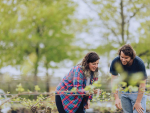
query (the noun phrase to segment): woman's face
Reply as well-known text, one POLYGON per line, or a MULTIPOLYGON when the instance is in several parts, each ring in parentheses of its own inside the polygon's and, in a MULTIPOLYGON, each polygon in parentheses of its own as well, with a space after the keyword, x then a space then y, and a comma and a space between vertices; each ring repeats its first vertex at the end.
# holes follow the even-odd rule
POLYGON ((97 69, 99 62, 99 60, 95 61, 97 62, 91 62, 89 63, 89 67, 90 71, 95 71, 97 69))

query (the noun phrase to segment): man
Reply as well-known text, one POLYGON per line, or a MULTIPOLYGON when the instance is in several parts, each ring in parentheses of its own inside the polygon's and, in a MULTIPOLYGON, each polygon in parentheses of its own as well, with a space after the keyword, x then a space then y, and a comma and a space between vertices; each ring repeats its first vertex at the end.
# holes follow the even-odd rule
POLYGON ((131 46, 132 45, 126 44, 119 49, 118 53, 119 57, 118 55, 112 62, 110 68, 110 72, 112 75, 111 79, 112 83, 116 80, 118 74, 120 74, 119 78, 120 77, 125 75, 126 72, 126 77, 124 77, 124 80, 127 85, 127 87, 133 83, 135 82, 134 79, 137 80, 138 75, 142 75, 139 77, 141 77, 140 82, 137 82, 136 86, 138 87, 138 91, 136 93, 134 92, 130 92, 129 90, 125 92, 121 93, 121 100, 120 100, 118 95, 118 91, 114 94, 115 100, 115 104, 118 109, 124 108, 123 109, 124 113, 145 113, 146 111, 146 95, 144 94, 145 90, 146 81, 147 77, 145 66, 142 60, 137 56, 136 56, 135 52, 131 46), (120 70, 117 70, 118 66, 119 67, 120 70), (132 82, 131 80, 132 78, 132 82))

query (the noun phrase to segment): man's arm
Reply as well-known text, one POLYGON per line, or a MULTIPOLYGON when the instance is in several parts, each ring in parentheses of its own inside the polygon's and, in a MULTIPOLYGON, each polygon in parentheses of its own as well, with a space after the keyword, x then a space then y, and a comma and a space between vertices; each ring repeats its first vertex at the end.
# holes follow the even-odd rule
MULTIPOLYGON (((114 93, 113 91, 115 99, 115 106, 119 109, 123 108, 121 106, 121 100, 119 99, 118 92, 116 89, 114 93)), ((112 75, 111 76, 111 86, 114 87, 115 87, 113 81, 114 83, 115 78, 116 80, 118 76, 112 75)))
POLYGON ((145 91, 146 84, 146 80, 143 80, 140 84, 137 98, 135 104, 133 108, 133 110, 136 109, 137 111, 141 111, 141 109, 143 109, 141 105, 141 101, 145 91))

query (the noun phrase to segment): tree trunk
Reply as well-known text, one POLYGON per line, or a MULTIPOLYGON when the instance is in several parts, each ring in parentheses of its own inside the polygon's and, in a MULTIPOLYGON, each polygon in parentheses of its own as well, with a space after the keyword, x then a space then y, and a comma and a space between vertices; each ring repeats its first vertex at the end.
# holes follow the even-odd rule
POLYGON ((120 15, 121 13, 121 18, 122 22, 121 23, 121 31, 122 45, 126 44, 125 43, 124 36, 124 29, 125 25, 124 18, 124 13, 123 6, 124 8, 123 4, 123 0, 121 0, 120 5, 121 11, 120 15))
POLYGON ((50 83, 49 85, 50 81, 50 78, 48 72, 48 63, 46 63, 46 72, 47 70, 46 75, 46 91, 49 92, 50 92, 50 83))
MULTIPOLYGON (((37 74, 38 70, 38 66, 39 58, 39 49, 38 44, 36 48, 36 53, 37 59, 35 65, 34 80, 34 86, 38 84, 37 74)), ((34 98, 36 99, 37 96, 35 94, 34 98)))

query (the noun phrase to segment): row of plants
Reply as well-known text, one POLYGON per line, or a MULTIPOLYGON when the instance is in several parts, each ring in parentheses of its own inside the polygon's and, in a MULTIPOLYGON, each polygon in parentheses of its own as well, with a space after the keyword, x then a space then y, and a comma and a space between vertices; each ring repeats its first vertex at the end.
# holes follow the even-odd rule
MULTIPOLYGON (((9 98, 7 100, 3 100, 3 101, 0 105, 1 109, 7 104, 11 104, 12 110, 16 111, 19 109, 17 108, 29 111, 31 111, 34 113, 38 111, 43 111, 48 113, 51 112, 57 112, 57 110, 55 104, 55 103, 51 98, 57 94, 58 95, 62 94, 62 92, 56 92, 58 93, 53 92, 47 93, 49 92, 40 92, 40 88, 37 84, 35 87, 35 91, 33 92, 29 90, 25 91, 25 90, 21 84, 18 84, 16 88, 17 94, 10 94, 10 92, 6 92, 8 93, 4 95, 7 95, 9 98), (37 95, 35 99, 30 99, 27 96, 30 96, 32 95, 37 95), (27 95, 26 98, 25 99, 24 95, 27 95)), ((103 105, 108 105, 106 104, 111 103, 113 106, 114 104, 114 99, 113 95, 117 89, 119 92, 129 90, 130 92, 134 91, 138 91, 138 87, 130 85, 124 89, 122 89, 122 86, 126 87, 126 83, 124 82, 119 82, 119 79, 115 82, 116 84, 118 80, 119 84, 119 85, 114 84, 111 91, 105 91, 105 89, 101 89, 102 83, 101 85, 101 80, 96 81, 91 85, 87 86, 84 90, 90 94, 94 95, 93 96, 93 99, 91 103, 92 103, 91 108, 94 104, 94 107, 93 107, 95 111, 99 111, 106 112, 106 111, 113 112, 117 112, 115 111, 121 112, 118 110, 114 107, 98 106, 98 103, 103 103, 103 105), (94 94, 93 89, 99 89, 101 90, 101 94, 100 95, 94 94)), ((71 91, 67 91, 63 92, 63 94, 76 95, 81 95, 77 93, 79 92, 75 86, 71 91)), ((150 105, 150 101, 148 99, 147 104, 148 107, 150 105)), ((146 93, 148 96, 150 93, 150 91, 147 90, 146 93)), ((148 90, 150 87, 150 85, 148 84, 146 86, 148 90)), ((1 93, 1 100, 3 99, 1 93)), ((86 94, 81 94, 84 95, 86 94)))

